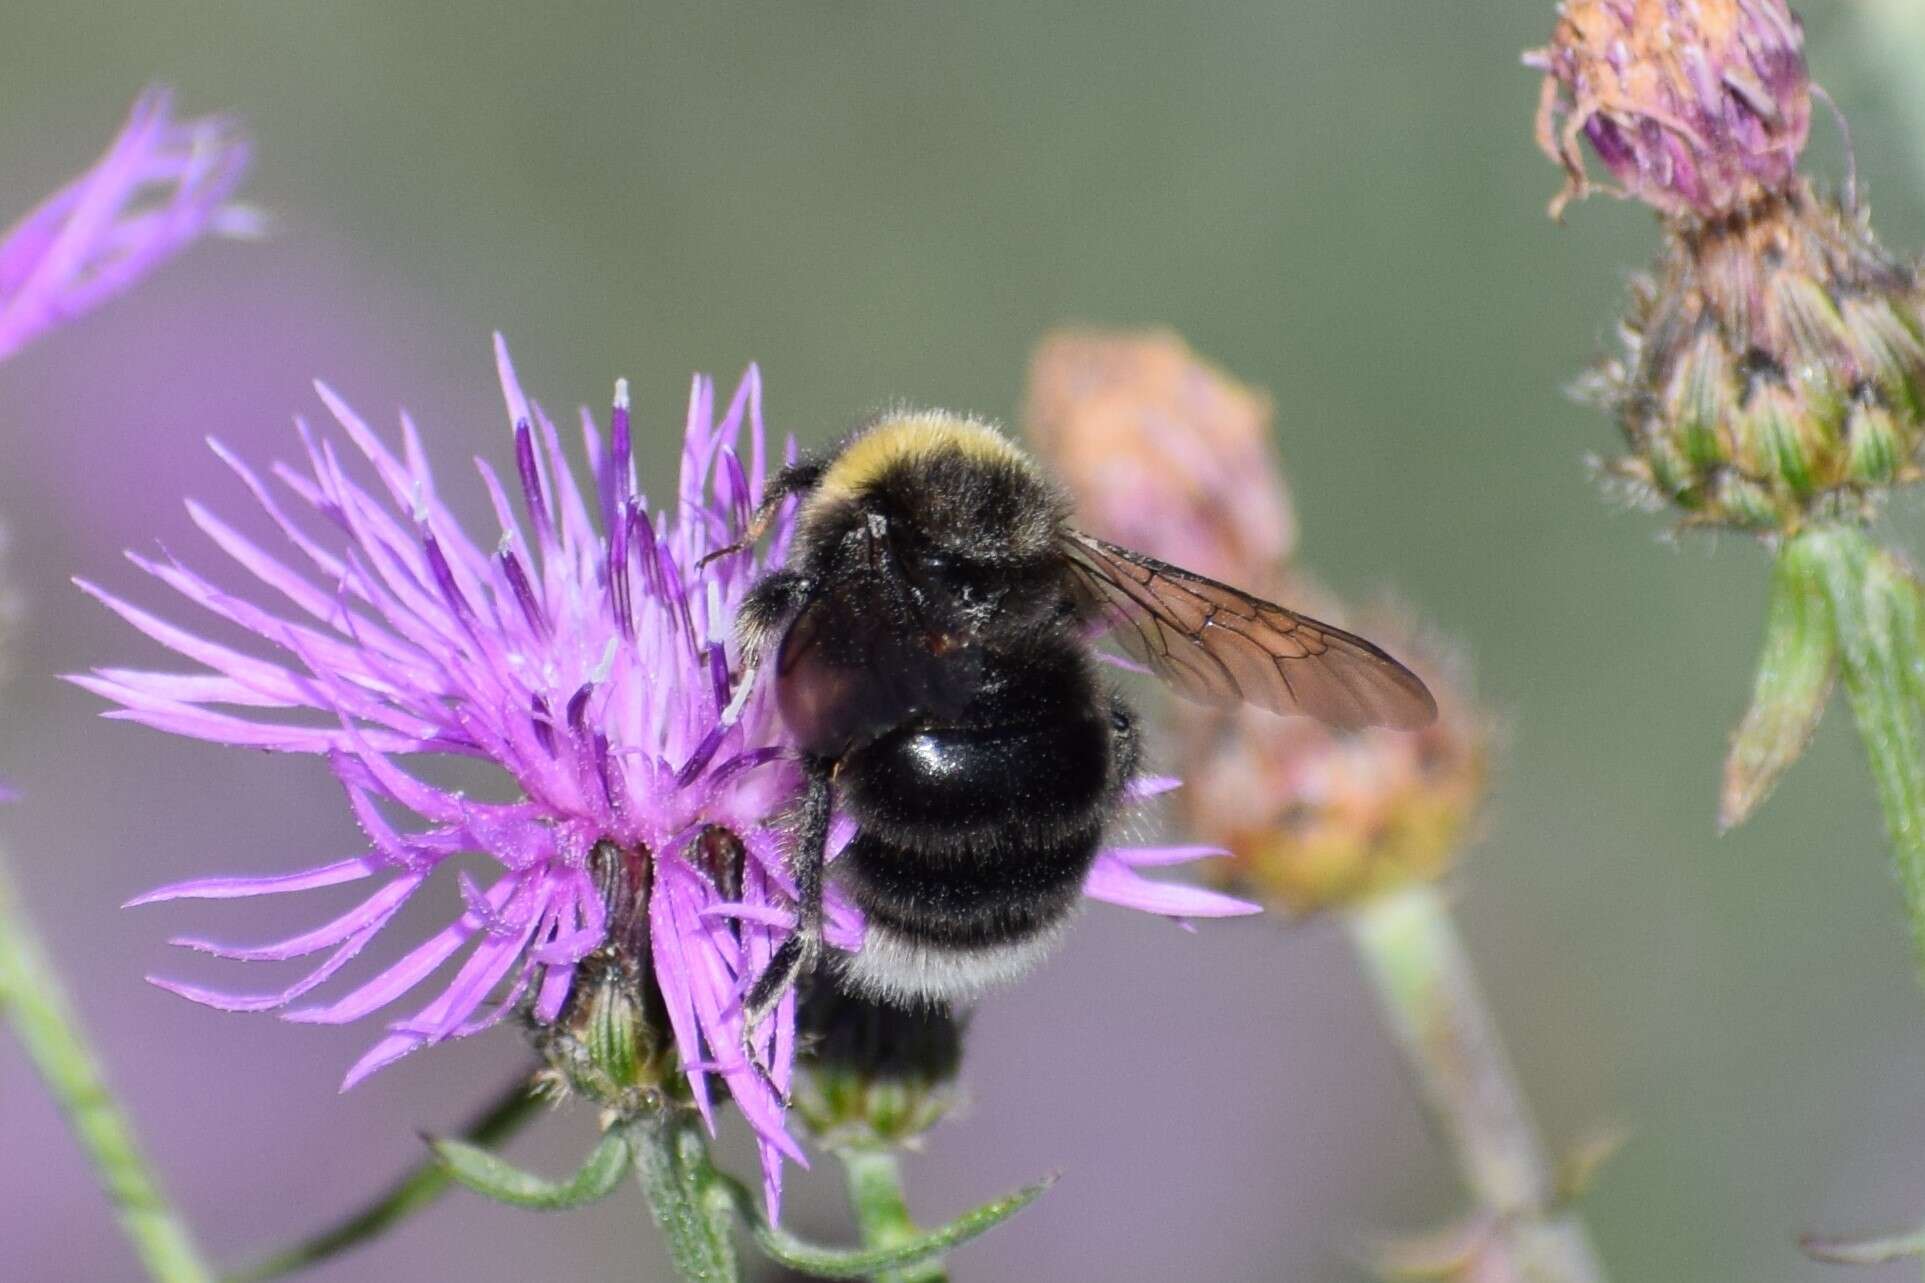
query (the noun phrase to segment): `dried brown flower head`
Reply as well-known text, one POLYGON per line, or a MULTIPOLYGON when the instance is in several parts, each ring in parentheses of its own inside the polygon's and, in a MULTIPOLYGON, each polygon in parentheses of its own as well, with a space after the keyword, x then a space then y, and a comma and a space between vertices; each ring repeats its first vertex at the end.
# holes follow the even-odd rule
MULTIPOLYGON (((1212 866, 1224 885, 1268 905, 1301 914, 1350 905, 1415 881, 1436 879, 1449 871, 1474 831, 1486 793, 1492 723, 1464 691, 1460 667, 1420 643, 1398 648, 1435 694, 1440 712, 1434 724, 1415 732, 1372 730, 1346 735, 1302 718, 1281 719, 1248 709, 1230 714, 1187 704, 1170 709, 1175 749, 1187 785, 1174 796, 1187 830, 1230 851, 1230 859, 1212 866)), ((1408 636, 1409 628, 1381 618, 1368 622, 1378 636, 1408 636)))
POLYGON ((1063 330, 1044 337, 1032 360, 1026 416, 1029 434, 1039 452, 1071 489, 1085 525, 1105 537, 1234 584, 1260 588, 1272 569, 1289 561, 1297 535, 1293 510, 1271 439, 1270 399, 1200 358, 1172 331, 1063 330))

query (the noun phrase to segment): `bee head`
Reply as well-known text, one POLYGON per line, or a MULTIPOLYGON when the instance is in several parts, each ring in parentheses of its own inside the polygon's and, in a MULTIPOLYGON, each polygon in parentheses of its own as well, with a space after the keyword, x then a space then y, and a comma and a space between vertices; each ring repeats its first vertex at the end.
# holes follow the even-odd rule
POLYGON ((974 637, 994 627, 1021 626, 1038 606, 1039 589, 1053 581, 1066 505, 1059 492, 1030 460, 1016 452, 937 450, 886 475, 873 493, 874 511, 886 521, 892 550, 912 588, 974 637))
POLYGON ((1050 618, 1060 605, 1061 542, 1069 501, 1032 460, 993 427, 977 420, 935 411, 892 413, 860 430, 830 463, 804 510, 801 526, 804 548, 813 550, 817 573, 885 566, 901 580, 921 620, 933 631, 968 643, 1050 618))

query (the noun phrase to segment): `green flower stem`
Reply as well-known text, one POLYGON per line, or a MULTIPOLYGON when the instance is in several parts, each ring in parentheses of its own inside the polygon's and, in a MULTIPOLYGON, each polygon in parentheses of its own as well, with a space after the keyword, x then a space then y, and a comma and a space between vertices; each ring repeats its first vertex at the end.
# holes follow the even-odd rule
POLYGON ((731 1231, 735 1214, 732 1201, 710 1165, 706 1140, 692 1111, 672 1106, 651 1117, 639 1119, 629 1125, 628 1134, 635 1170, 657 1224, 661 1227, 673 1262, 684 1283, 737 1283, 740 1275, 731 1231))
POLYGON ((30 928, 0 859, 0 1012, 12 1025, 30 1059, 88 1156, 125 1232, 149 1275, 160 1283, 212 1283, 213 1277, 183 1222, 167 1200, 137 1145, 125 1116, 110 1093, 70 1001, 50 959, 30 928))
MULTIPOLYGON (((224 1283, 258 1283, 319 1264, 374 1237, 438 1200, 454 1179, 448 1166, 431 1155, 374 1197, 368 1204, 311 1236, 224 1277, 224 1283)), ((544 1100, 524 1076, 477 1113, 460 1134, 470 1144, 493 1149, 512 1136, 541 1111, 544 1100)))
POLYGON ((1463 1175, 1492 1229, 1485 1251, 1502 1254, 1502 1267, 1493 1276, 1542 1283, 1604 1283, 1604 1272, 1579 1218, 1559 1205, 1559 1191, 1524 1098, 1441 892, 1427 882, 1373 899, 1345 914, 1349 930, 1431 1115, 1449 1143, 1463 1175))
POLYGON ((1790 538, 1780 553, 1781 566, 1793 574, 1806 577, 1824 593, 1832 614, 1842 678, 1885 815, 1898 877, 1906 900, 1921 982, 1925 984, 1925 644, 1921 644, 1921 619, 1925 615, 1920 586, 1904 566, 1856 527, 1819 527, 1790 538))
MULTIPOLYGON (((874 1248, 896 1248, 917 1239, 921 1233, 910 1217, 904 1194, 899 1158, 893 1151, 877 1148, 840 1149, 837 1155, 844 1168, 851 1202, 864 1246, 874 1248)), ((876 1283, 947 1283, 946 1272, 939 1257, 904 1268, 875 1275, 876 1283)))

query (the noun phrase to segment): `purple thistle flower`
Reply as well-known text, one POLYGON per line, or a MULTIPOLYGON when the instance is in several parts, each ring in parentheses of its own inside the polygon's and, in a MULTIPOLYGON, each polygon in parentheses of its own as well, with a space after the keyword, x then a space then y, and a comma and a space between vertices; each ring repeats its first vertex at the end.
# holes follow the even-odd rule
POLYGON ((232 122, 212 116, 179 123, 170 119, 170 93, 151 87, 135 102, 125 125, 95 166, 50 196, 0 236, 0 361, 9 357, 49 329, 77 317, 125 289, 207 231, 246 236, 259 230, 256 212, 227 203, 247 167, 248 149, 232 122))
MULTIPOLYGON (((752 366, 725 407, 707 378, 694 380, 676 495, 652 510, 635 484, 627 393, 620 384, 607 436, 584 409, 580 422, 593 486, 579 487, 554 422, 523 394, 499 336, 497 363, 514 437, 516 476, 506 485, 486 461, 476 462, 502 531, 491 549, 469 538, 442 503, 416 428, 404 415, 398 455, 326 386, 316 385, 337 426, 379 480, 376 488, 354 481, 334 441, 298 422, 307 466, 271 469, 286 497, 218 442, 212 444, 296 553, 285 561, 191 500, 191 519, 285 606, 276 612, 223 589, 173 558, 129 554, 135 564, 198 606, 274 646, 265 659, 201 637, 83 581, 80 586, 141 631, 199 666, 186 674, 103 668, 72 680, 120 706, 106 715, 209 741, 326 756, 368 840, 368 849, 298 873, 196 880, 161 888, 132 901, 247 898, 367 881, 374 890, 331 922, 285 939, 245 947, 186 937, 174 943, 238 961, 323 958, 306 976, 279 992, 234 993, 158 978, 153 983, 221 1011, 276 1011, 292 1022, 343 1024, 399 1002, 466 949, 466 957, 439 993, 399 1021, 346 1073, 344 1089, 418 1048, 479 1031, 518 1011, 539 1028, 565 1018, 578 970, 600 951, 641 943, 694 1104, 713 1129, 711 1076, 718 1076, 759 1137, 771 1211, 778 1205, 781 1158, 803 1159, 783 1119, 795 1052, 794 994, 757 1031, 758 1066, 744 1058, 741 997, 794 924, 783 817, 801 784, 769 687, 737 691, 729 635, 740 598, 788 549, 793 512, 782 513, 763 556, 748 549, 709 559, 739 536, 763 494, 767 463, 759 374, 752 366), (353 961, 450 855, 487 854, 501 871, 484 885, 459 874, 461 914, 445 928, 343 996, 315 1004, 307 996, 353 961), (509 774, 521 800, 486 803, 429 783, 399 763, 414 754, 490 760, 509 774), (611 849, 646 868, 633 920, 614 924, 597 876, 611 849), (739 868, 718 872, 713 853, 740 849, 739 868), (413 812, 421 826, 399 825, 389 812, 413 812)), ((1099 857, 1086 886, 1090 897, 1182 918, 1256 912, 1255 907, 1206 890, 1147 880, 1136 870, 1213 852, 1176 848, 1112 850, 1099 857)), ((828 943, 852 951, 863 941, 860 914, 832 887, 827 898, 828 943)), ((853 835, 846 821, 832 831, 832 854, 853 835)), ((1143 796, 1174 786, 1145 780, 1143 796)))
POLYGON ((1803 26, 1784 0, 1560 0, 1558 21, 1549 46, 1526 53, 1525 64, 1544 73, 1536 130, 1540 149, 1566 169, 1567 185, 1551 204, 1552 216, 1591 190, 1578 139, 1584 139, 1629 196, 1643 200, 1666 215, 1716 219, 1789 186, 1809 134, 1812 88, 1803 54, 1803 26))

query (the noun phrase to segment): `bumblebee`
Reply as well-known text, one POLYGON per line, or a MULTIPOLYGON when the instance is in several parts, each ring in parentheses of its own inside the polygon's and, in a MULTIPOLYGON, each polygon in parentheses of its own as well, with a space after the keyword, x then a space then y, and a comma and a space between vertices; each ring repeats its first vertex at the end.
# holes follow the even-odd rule
POLYGON ((820 956, 824 867, 831 812, 840 806, 859 826, 835 867, 868 922, 863 948, 844 961, 840 982, 856 993, 902 1006, 967 999, 1028 969, 1058 938, 1139 760, 1138 718, 1098 675, 1092 641, 1102 632, 1182 695, 1226 706, 1243 702, 1344 727, 1418 728, 1435 718, 1435 702, 1419 678, 1370 642, 1230 587, 1095 538, 1070 526, 1070 501, 1033 461, 990 424, 937 411, 889 413, 859 429, 829 455, 792 464, 777 475, 747 534, 753 543, 787 500, 799 502, 792 554, 749 592, 737 622, 746 671, 772 652, 777 705, 800 750, 807 780, 792 858, 798 897, 798 925, 748 991, 743 1007, 751 1030, 820 956))

